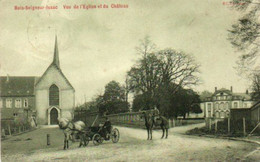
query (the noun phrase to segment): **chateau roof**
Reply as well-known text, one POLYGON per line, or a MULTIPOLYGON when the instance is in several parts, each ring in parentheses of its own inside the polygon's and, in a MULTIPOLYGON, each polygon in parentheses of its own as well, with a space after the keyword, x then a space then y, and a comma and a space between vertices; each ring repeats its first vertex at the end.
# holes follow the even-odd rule
POLYGON ((31 76, 1 76, 0 79, 0 96, 3 97, 8 97, 21 96, 19 97, 28 96, 34 96, 34 86, 39 77, 31 76))
POLYGON ((248 93, 235 93, 230 90, 225 88, 220 88, 222 89, 217 90, 212 94, 214 95, 205 96, 203 97, 205 98, 201 99, 205 101, 212 100, 212 96, 213 98, 216 94, 220 93, 224 92, 222 93, 227 93, 227 94, 232 96, 235 97, 239 97, 239 100, 250 100, 252 99, 250 94, 248 93))

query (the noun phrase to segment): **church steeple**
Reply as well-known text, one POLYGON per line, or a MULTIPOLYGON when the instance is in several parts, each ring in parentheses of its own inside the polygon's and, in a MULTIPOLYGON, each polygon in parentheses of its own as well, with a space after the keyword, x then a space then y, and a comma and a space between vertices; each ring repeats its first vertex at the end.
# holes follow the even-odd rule
POLYGON ((59 55, 58 46, 57 39, 57 35, 55 36, 55 40, 54 55, 52 64, 56 65, 59 69, 60 68, 59 55))

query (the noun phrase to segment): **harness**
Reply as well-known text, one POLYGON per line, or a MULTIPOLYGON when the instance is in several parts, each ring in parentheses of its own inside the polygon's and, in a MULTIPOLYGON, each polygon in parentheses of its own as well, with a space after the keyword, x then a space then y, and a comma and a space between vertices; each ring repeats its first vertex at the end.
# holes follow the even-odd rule
POLYGON ((65 126, 66 127, 61 128, 65 130, 68 129, 72 131, 73 131, 77 130, 75 128, 75 124, 73 122, 69 121, 65 126), (72 128, 68 126, 70 125, 68 124, 72 124, 72 128))

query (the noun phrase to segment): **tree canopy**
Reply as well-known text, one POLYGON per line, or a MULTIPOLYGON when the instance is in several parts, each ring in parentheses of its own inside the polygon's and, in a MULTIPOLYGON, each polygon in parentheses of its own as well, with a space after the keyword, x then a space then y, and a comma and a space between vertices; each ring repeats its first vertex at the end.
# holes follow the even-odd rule
POLYGON ((137 62, 128 72, 128 81, 130 90, 135 93, 135 97, 133 103, 133 110, 146 109, 151 109, 156 108, 166 113, 173 113, 177 114, 177 112, 171 112, 174 106, 172 96, 176 97, 176 94, 180 95, 180 90, 190 87, 199 83, 199 79, 197 76, 200 66, 191 55, 185 53, 181 51, 177 51, 173 49, 169 48, 160 50, 150 50, 154 48, 149 47, 150 45, 155 46, 147 37, 142 43, 140 48, 138 48, 138 52, 142 54, 142 56, 137 62))

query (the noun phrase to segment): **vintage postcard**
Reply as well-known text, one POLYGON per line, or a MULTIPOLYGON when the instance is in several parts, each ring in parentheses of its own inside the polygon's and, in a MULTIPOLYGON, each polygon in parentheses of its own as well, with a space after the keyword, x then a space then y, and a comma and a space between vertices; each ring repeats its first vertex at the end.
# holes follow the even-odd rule
POLYGON ((260 0, 1 0, 0 22, 0 99, 1 121, 1 162, 29 161, 130 161, 199 161, 203 162, 222 161, 260 161, 260 58, 260 0))

